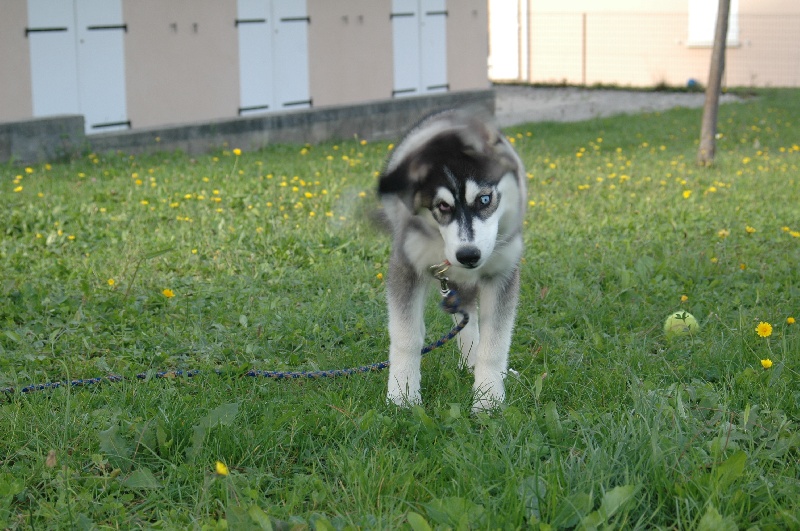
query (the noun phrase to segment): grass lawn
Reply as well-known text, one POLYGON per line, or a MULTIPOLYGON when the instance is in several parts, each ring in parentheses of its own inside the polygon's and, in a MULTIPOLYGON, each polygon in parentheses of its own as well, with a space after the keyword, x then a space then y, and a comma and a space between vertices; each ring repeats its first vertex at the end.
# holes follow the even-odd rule
MULTIPOLYGON (((402 410, 385 403, 386 372, 329 380, 278 381, 240 376, 247 370, 306 370, 339 368, 384 361, 388 355, 384 282, 390 238, 371 227, 376 177, 392 145, 354 140, 337 144, 281 146, 241 154, 233 145, 209 157, 97 155, 32 167, 0 166, 0 388, 121 373, 125 382, 0 396, 0 528, 312 529, 372 528, 545 529, 800 529, 800 322, 800 211, 800 91, 780 90, 721 108, 717 164, 709 169, 694 165, 701 111, 683 110, 570 124, 539 124, 508 129, 530 173, 521 302, 512 349, 507 404, 493 415, 470 416, 471 375, 458 369, 454 344, 431 353, 423 362, 423 407, 402 410), (662 329, 667 315, 676 310, 691 312, 701 324, 696 335, 667 338, 662 329), (133 374, 172 369, 200 369, 194 378, 132 379, 133 374)), ((450 328, 432 295, 426 319, 431 340, 450 328)))

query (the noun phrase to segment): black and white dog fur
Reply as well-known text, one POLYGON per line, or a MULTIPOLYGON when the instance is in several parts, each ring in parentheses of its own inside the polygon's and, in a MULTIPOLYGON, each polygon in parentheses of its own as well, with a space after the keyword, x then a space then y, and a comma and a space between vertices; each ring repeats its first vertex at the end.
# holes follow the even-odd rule
POLYGON ((520 279, 519 266, 523 250, 522 228, 526 204, 526 176, 522 162, 500 130, 462 111, 447 111, 428 117, 411 130, 395 148, 379 181, 379 194, 394 237, 387 279, 387 289, 390 339, 388 400, 401 406, 421 403, 421 355, 425 334, 423 315, 428 289, 434 280, 430 268, 435 264, 449 263, 448 282, 461 296, 461 309, 470 314, 470 321, 458 337, 462 365, 475 371, 473 412, 493 409, 505 400, 504 379, 508 369, 508 357, 517 306, 520 279))

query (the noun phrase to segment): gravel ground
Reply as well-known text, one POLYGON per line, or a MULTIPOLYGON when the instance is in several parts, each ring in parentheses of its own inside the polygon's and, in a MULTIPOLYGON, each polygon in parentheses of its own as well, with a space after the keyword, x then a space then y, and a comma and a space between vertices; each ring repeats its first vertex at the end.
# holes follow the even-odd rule
MULTIPOLYGON (((496 92, 496 106, 495 117, 497 123, 501 128, 524 123, 550 121, 573 122, 614 115, 661 111, 677 107, 703 107, 705 93, 659 92, 577 88, 573 87, 555 88, 546 88, 525 86, 499 85, 494 87, 496 92)), ((720 98, 721 103, 740 101, 738 97, 726 93, 720 98)))

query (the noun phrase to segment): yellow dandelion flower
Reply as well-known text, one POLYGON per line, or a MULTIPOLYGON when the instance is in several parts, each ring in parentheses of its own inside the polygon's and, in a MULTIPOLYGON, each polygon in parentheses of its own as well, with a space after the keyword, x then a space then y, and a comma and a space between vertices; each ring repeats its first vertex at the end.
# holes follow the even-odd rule
POLYGON ((22 191, 23 189, 23 185, 22 187, 21 185, 16 187, 12 190, 16 193, 18 193, 22 191))
POLYGON ((215 470, 218 475, 223 476, 228 476, 229 474, 229 470, 227 466, 222 462, 220 461, 216 461, 215 470))
POLYGON ((26 174, 32 174, 34 172, 33 168, 29 167, 26 167, 24 170, 26 174))
POLYGON ((362 197, 361 198, 366 197, 366 192, 362 191, 363 192, 359 192, 358 197, 362 197))
POLYGON ((236 148, 232 150, 232 151, 235 156, 240 156, 242 152, 241 149, 237 148, 236 148))
POLYGON ((791 231, 789 232, 790 236, 791 236, 795 238, 800 238, 800 231, 791 231))
POLYGON ((754 228, 750 226, 746 226, 745 229, 746 233, 751 234, 752 234, 758 231, 754 228))
POLYGON ((796 322, 795 318, 790 316, 791 317, 787 317, 786 321, 789 325, 793 324, 797 323, 796 322))
POLYGON ((717 233, 720 238, 725 238, 729 236, 730 235, 730 231, 727 229, 721 229, 717 233))
POLYGON ((684 199, 688 199, 691 196, 692 192, 691 190, 684 190, 682 194, 682 195, 684 199))
POLYGON ((377 273, 376 277, 378 280, 382 280, 383 278, 383 274, 379 272, 380 273, 377 273))
POLYGON ((772 333, 772 326, 770 323, 761 321, 758 325, 755 330, 759 336, 764 338, 769 337, 772 333))
POLYGON ((162 295, 166 297, 167 298, 173 298, 175 295, 174 291, 171 289, 167 289, 169 288, 162 290, 162 295))
POLYGON ((768 369, 772 367, 773 365, 773 363, 771 359, 770 360, 769 358, 760 360, 761 362, 761 364, 764 369, 768 369))
POLYGON ((680 299, 682 303, 685 302, 687 302, 689 298, 688 296, 684 294, 685 295, 681 295, 680 299))
POLYGON ((107 281, 108 285, 110 286, 114 286, 116 282, 115 281, 113 278, 109 278, 107 281))

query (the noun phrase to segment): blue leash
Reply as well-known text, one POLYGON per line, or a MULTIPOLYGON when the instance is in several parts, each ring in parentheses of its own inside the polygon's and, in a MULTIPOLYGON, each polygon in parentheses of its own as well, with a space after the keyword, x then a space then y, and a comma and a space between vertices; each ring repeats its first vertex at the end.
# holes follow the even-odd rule
MULTIPOLYGON (((288 379, 321 379, 348 376, 355 374, 380 371, 389 367, 389 360, 378 363, 343 369, 312 371, 273 371, 251 370, 243 374, 248 377, 261 377, 279 380, 288 379)), ((469 315, 459 311, 460 301, 456 291, 447 289, 447 278, 442 275, 446 269, 437 273, 436 277, 442 284, 441 294, 442 298, 441 305, 444 311, 451 314, 462 313, 463 319, 446 334, 436 341, 422 348, 421 354, 424 355, 442 346, 455 337, 469 323, 469 315)), ((73 387, 85 387, 107 382, 117 383, 126 380, 123 376, 111 374, 107 376, 66 381, 60 381, 29 385, 18 389, 22 394, 68 386, 73 387)), ((181 369, 154 373, 143 372, 135 375, 135 380, 160 379, 171 379, 185 376, 189 378, 201 374, 201 370, 182 370, 181 369)), ((0 393, 7 395, 15 394, 17 390, 13 387, 0 388, 0 393)), ((222 375, 222 371, 216 369, 215 374, 222 375)))

